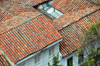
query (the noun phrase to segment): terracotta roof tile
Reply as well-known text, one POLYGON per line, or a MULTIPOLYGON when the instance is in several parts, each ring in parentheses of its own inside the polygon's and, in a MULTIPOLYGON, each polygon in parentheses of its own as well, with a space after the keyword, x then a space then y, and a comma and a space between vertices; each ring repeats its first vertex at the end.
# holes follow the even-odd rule
POLYGON ((0 55, 0 66, 4 66, 9 65, 9 64, 5 57, 1 54, 0 55))
MULTIPOLYGON (((73 23, 67 26, 60 30, 59 29, 59 33, 63 36, 63 41, 60 42, 60 50, 62 54, 63 57, 67 56, 67 55, 72 53, 72 52, 76 50, 80 47, 81 47, 81 46, 83 42, 83 37, 85 36, 84 31, 85 30, 89 30, 90 24, 93 23, 98 23, 96 22, 100 21, 99 17, 100 19, 100 8, 99 10, 90 14, 85 17, 81 18, 80 20, 73 23)), ((67 22, 66 20, 65 22, 67 22)))
MULTIPOLYGON (((10 18, 18 15, 24 12, 39 12, 39 11, 32 7, 27 6, 23 5, 25 6, 21 5, 19 5, 15 4, 17 5, 10 4, 5 4, 5 3, 4 1, 2 5, 4 6, 1 6, 0 4, 0 22, 3 21, 10 19, 10 18)), ((6 2, 8 3, 8 1, 6 2)))
MULTIPOLYGON (((38 17, 35 17, 29 20, 23 22, 23 20, 19 22, 21 22, 21 24, 16 27, 12 29, 10 27, 10 30, 1 34, 0 33, 0 38, 1 42, 0 47, 11 60, 11 61, 15 63, 20 60, 40 50, 54 42, 62 38, 62 37, 57 31, 51 24, 50 22, 53 20, 51 20, 45 16, 41 14, 39 15, 36 16, 38 17)), ((9 25, 10 26, 11 24, 13 28, 13 26, 12 21, 9 25)), ((13 22, 15 22, 14 20, 13 22)))
POLYGON ((18 4, 22 4, 34 6, 45 1, 49 1, 47 0, 10 0, 10 2, 13 2, 18 4))
POLYGON ((94 5, 92 4, 86 0, 54 0, 52 4, 51 5, 60 11, 64 13, 67 13, 79 10, 84 9, 88 7, 92 7, 94 5))
POLYGON ((16 5, 16 3, 11 2, 7 1, 4 1, 0 2, 0 7, 5 8, 7 6, 12 5, 16 5))
POLYGON ((69 25, 75 22, 80 20, 82 18, 88 15, 89 14, 93 13, 94 12, 99 9, 100 9, 100 7, 95 6, 93 7, 87 8, 83 10, 75 11, 76 12, 67 13, 52 21, 54 22, 52 23, 54 27, 58 30, 60 30, 69 25))
POLYGON ((7 10, 7 11, 15 16, 16 16, 21 13, 26 12, 39 12, 39 11, 32 7, 19 5, 14 5, 16 6, 10 6, 10 8, 5 10, 7 10))
POLYGON ((12 17, 11 14, 6 13, 6 12, 1 9, 0 10, 0 22, 3 21, 4 21, 12 17))
POLYGON ((18 15, 19 16, 12 17, 12 18, 5 21, 0 22, 0 34, 7 31, 8 30, 17 26, 35 17, 41 13, 35 12, 25 12, 18 15))

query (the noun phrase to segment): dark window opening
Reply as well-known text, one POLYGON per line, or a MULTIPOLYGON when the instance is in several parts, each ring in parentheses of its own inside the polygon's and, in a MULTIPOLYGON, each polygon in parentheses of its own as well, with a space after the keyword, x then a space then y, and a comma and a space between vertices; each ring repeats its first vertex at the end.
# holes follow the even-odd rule
POLYGON ((32 7, 38 9, 38 8, 41 4, 43 8, 43 4, 46 4, 48 8, 50 6, 48 2, 50 1, 46 1, 41 3, 40 3, 37 5, 36 5, 32 7))
POLYGON ((100 47, 98 48, 97 49, 97 54, 98 52, 97 57, 99 59, 96 59, 100 61, 100 53, 99 55, 100 51, 100 47))
POLYGON ((84 56, 82 52, 80 55, 79 53, 78 60, 78 64, 82 63, 84 60, 84 56))
POLYGON ((72 57, 68 59, 67 62, 67 66, 73 66, 73 58, 72 57))

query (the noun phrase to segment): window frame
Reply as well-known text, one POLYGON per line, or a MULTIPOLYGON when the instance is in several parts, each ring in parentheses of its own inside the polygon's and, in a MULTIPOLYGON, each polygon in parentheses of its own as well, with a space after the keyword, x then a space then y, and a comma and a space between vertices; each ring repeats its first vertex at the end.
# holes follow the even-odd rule
POLYGON ((54 53, 55 53, 55 47, 51 47, 49 50, 49 58, 52 58, 54 53))
POLYGON ((78 64, 82 64, 84 61, 84 53, 82 51, 81 54, 78 54, 78 64))
POLYGON ((20 63, 22 64, 18 64, 18 66, 27 66, 25 64, 27 63, 25 62, 20 63))
POLYGON ((74 66, 73 65, 73 56, 71 56, 71 57, 67 59, 67 66, 74 66), (70 64, 71 62, 71 65, 70 64))
POLYGON ((35 66, 42 64, 41 63, 41 54, 37 54, 39 55, 36 55, 35 60, 35 66))

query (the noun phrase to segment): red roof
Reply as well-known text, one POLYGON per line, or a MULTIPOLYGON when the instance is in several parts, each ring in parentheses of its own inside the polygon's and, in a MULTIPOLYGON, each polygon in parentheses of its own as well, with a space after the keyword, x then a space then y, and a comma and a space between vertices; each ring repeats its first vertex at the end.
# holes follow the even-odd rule
POLYGON ((1 3, 0 4, 0 22, 3 21, 10 19, 10 18, 18 15, 24 12, 39 12, 39 11, 32 7, 27 6, 23 5, 20 5, 16 4, 16 5, 9 2, 9 1, 5 1, 1 3))
POLYGON ((4 66, 9 65, 9 64, 5 57, 1 54, 0 55, 0 66, 4 66))
POLYGON ((86 9, 73 12, 67 13, 54 20, 53 21, 52 23, 54 27, 58 30, 60 30, 69 25, 70 25, 75 22, 78 21, 85 16, 87 16, 87 14, 90 14, 94 12, 99 9, 100 9, 100 7, 94 6, 95 7, 86 8, 86 9))
MULTIPOLYGON (((5 32, 1 34, 0 33, 0 38, 1 42, 0 47, 11 60, 11 61, 15 63, 20 60, 42 49, 54 42, 62 38, 60 34, 57 31, 51 24, 51 22, 50 24, 51 20, 45 16, 41 14, 38 14, 36 17, 32 16, 35 17, 30 19, 26 21, 23 21, 27 19, 22 20, 22 22, 20 21, 21 22, 20 25, 17 26, 13 28, 11 28, 5 32)), ((14 24, 10 23, 8 27, 14 24)), ((12 21, 15 22, 17 21, 12 21)), ((17 22, 19 22, 18 20, 17 22)), ((1 26, 0 28, 2 28, 1 26)))
POLYGON ((95 3, 100 4, 100 0, 91 0, 95 3))
MULTIPOLYGON (((84 17, 77 21, 75 21, 69 25, 60 30, 59 29, 59 33, 63 36, 63 41, 60 42, 60 50, 63 57, 67 56, 67 55, 72 53, 72 52, 76 50, 80 47, 81 47, 81 46, 83 42, 83 38, 85 35, 84 31, 87 30, 89 30, 90 24, 93 23, 98 23, 96 22, 100 21, 99 17, 100 19, 100 9, 97 11, 93 12, 89 14, 86 14, 88 15, 84 17)), ((65 22, 67 22, 66 19, 65 22)))
POLYGON ((39 11, 32 7, 28 6, 16 5, 14 6, 7 6, 5 10, 7 10, 7 11, 15 16, 16 16, 21 13, 26 12, 39 12, 39 11))
POLYGON ((86 0, 54 0, 52 4, 51 5, 60 11, 64 13, 67 13, 80 10, 82 9, 86 9, 85 8, 93 6, 93 4, 92 4, 86 0))
POLYGON ((12 16, 11 14, 7 13, 1 9, 0 10, 0 22, 3 21, 10 19, 12 16))
POLYGON ((0 22, 0 34, 1 34, 15 27, 16 27, 21 24, 37 16, 41 14, 42 13, 34 12, 24 12, 20 14, 16 16, 15 16, 8 20, 0 22))
POLYGON ((19 4, 24 4, 25 2, 25 5, 29 5, 34 6, 40 3, 47 1, 50 1, 48 0, 9 0, 12 2, 19 4))

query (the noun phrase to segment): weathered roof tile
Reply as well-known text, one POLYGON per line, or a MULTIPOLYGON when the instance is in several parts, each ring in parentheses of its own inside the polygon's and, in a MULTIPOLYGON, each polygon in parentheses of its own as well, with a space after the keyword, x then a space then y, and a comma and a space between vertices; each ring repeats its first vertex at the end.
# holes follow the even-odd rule
POLYGON ((88 15, 89 14, 93 13, 94 12, 99 9, 100 9, 100 7, 95 6, 93 7, 87 8, 83 10, 75 11, 76 12, 67 13, 52 21, 54 22, 52 23, 54 27, 58 30, 60 30, 69 25, 70 25, 75 22, 80 20, 82 18, 88 15))
POLYGON ((64 13, 68 13, 71 12, 76 11, 87 8, 88 7, 92 7, 94 5, 92 4, 86 0, 54 0, 52 4, 51 5, 60 11, 64 13))
MULTIPOLYGON (((35 14, 34 12, 35 16, 35 17, 30 15, 30 12, 29 14, 32 18, 23 18, 19 21, 17 22, 17 16, 15 20, 14 18, 14 22, 12 19, 12 23, 10 20, 11 23, 8 25, 6 25, 6 26, 8 30, 7 31, 2 33, 1 35, 0 33, 0 38, 1 42, 0 47, 11 60, 11 61, 15 63, 20 60, 28 56, 29 55, 34 53, 40 50, 54 42, 62 38, 62 37, 52 25, 50 22, 53 20, 51 20, 45 16, 41 14, 40 15, 38 14, 37 13, 35 14), (13 22, 17 23, 14 25, 13 22), (36 17, 36 14, 38 15, 36 17), (22 20, 25 19, 27 20, 22 20)), ((27 15, 23 14, 27 17, 28 15, 28 13, 25 14, 27 15)), ((20 15, 19 18, 18 18, 19 20, 20 16, 24 16, 22 15, 20 15)), ((7 21, 8 22, 4 22, 4 24, 9 22, 7 21)), ((1 29, 3 26, 4 29, 3 25, 2 27, 0 25, 1 29)), ((5 28, 4 30, 6 30, 5 28)))
MULTIPOLYGON (((87 16, 84 17, 77 21, 76 21, 73 23, 67 26, 60 30, 59 29, 59 33, 63 36, 63 41, 60 42, 60 49, 63 57, 64 57, 76 50, 80 47, 81 47, 81 46, 83 42, 83 38, 85 35, 84 31, 87 30, 88 32, 91 23, 98 23, 96 22, 100 21, 99 17, 100 19, 100 8, 99 10, 87 15, 87 16)), ((65 22, 67 22, 66 20, 65 22)))
POLYGON ((3 66, 10 65, 6 59, 1 53, 0 55, 0 66, 3 66))

